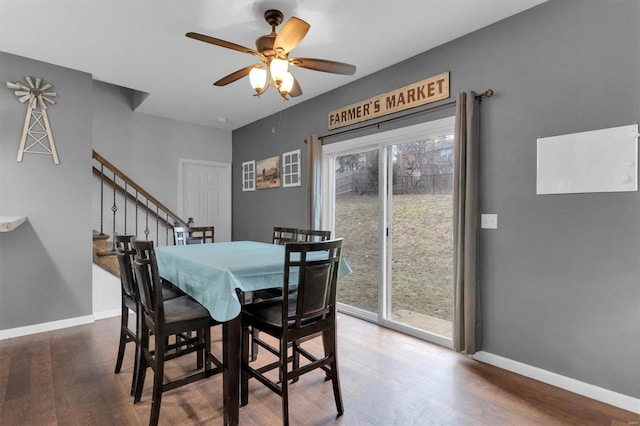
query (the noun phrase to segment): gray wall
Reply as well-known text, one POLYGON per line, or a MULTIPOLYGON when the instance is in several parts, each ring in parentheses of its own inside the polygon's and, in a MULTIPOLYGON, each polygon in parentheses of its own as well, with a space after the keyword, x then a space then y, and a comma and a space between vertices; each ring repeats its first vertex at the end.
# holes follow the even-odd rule
MULTIPOLYGON (((536 138, 637 123, 640 116, 640 33, 637 26, 640 4, 635 0, 554 0, 476 32, 292 108, 275 117, 276 134, 271 134, 272 117, 234 131, 233 238, 268 240, 272 225, 305 225, 305 190, 301 189, 273 189, 242 193, 239 164, 250 159, 258 160, 300 147, 306 157, 304 138, 310 134, 326 135, 327 112, 447 70, 451 71, 451 93, 492 88, 497 94, 481 104, 481 212, 498 213, 498 230, 481 230, 481 272, 485 351, 633 397, 640 398, 640 229, 638 192, 537 196, 536 191, 536 138)), ((382 126, 381 131, 454 114, 451 108, 382 126)), ((304 70, 298 73, 304 88, 304 70)), ((324 141, 331 144, 341 138, 330 138, 324 141)), ((375 130, 353 133, 357 137, 375 130)))
POLYGON ((178 165, 180 157, 230 163, 231 159, 231 132, 180 122, 133 112, 131 106, 133 91, 93 80, 90 74, 80 72, 0 52, 0 216, 27 215, 29 221, 10 233, 0 233, 0 330, 33 325, 92 314, 92 262, 91 233, 99 223, 97 194, 93 189, 91 150, 94 149, 139 183, 170 208, 177 212, 178 165), (50 119, 61 163, 55 166, 49 155, 26 155, 22 163, 15 162, 27 106, 19 103, 13 93, 5 88, 7 81, 21 81, 27 75, 44 77, 59 92, 58 103, 49 109, 50 119))
POLYGON ((180 158, 232 163, 231 132, 139 113, 132 113, 131 106, 132 90, 97 81, 93 82, 93 148, 152 194, 163 194, 160 200, 177 214, 178 166, 180 158))
POLYGON ((12 232, 0 233, 0 329, 4 329, 88 315, 92 314, 91 293, 91 237, 90 214, 91 209, 90 182, 87 178, 91 157, 91 75, 58 67, 0 52, 0 215, 25 215, 29 220, 12 232), (60 162, 57 166, 49 155, 25 154, 23 162, 16 162, 17 154, 27 106, 18 102, 14 93, 6 88, 6 82, 24 81, 24 76, 40 77, 54 85, 53 90, 59 91, 58 104, 49 108, 48 113, 60 162))

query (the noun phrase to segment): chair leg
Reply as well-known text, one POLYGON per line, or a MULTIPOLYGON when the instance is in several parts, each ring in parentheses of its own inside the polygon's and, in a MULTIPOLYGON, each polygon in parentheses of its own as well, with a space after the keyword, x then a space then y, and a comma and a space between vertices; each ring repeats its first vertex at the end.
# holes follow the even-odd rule
POLYGON ((289 380, 288 375, 288 344, 286 339, 280 339, 280 368, 282 399, 282 406, 283 426, 289 426, 288 400, 288 384, 289 380))
POLYGON ((333 375, 332 378, 332 383, 333 387, 334 397, 336 404, 337 411, 339 416, 343 415, 344 412, 344 408, 341 393, 340 385, 339 380, 337 360, 338 359, 334 358, 334 362, 330 364, 333 375))
POLYGON ((140 359, 136 359, 137 367, 138 369, 135 380, 134 403, 138 403, 141 399, 141 396, 143 391, 147 368, 149 364, 147 357, 149 345, 149 329, 144 323, 144 319, 141 319, 141 325, 139 337, 139 350, 136 355, 140 359))
POLYGON ((128 308, 124 304, 123 300, 121 316, 120 335, 118 352, 115 369, 115 374, 120 372, 123 361, 125 349, 127 341, 127 335, 125 329, 128 324, 128 308))
MULTIPOLYGON (((292 357, 293 355, 292 368, 293 370, 297 370, 299 368, 300 362, 300 356, 298 350, 298 346, 299 346, 298 342, 294 341, 293 343, 292 341, 292 357)), ((292 383, 299 381, 299 377, 292 379, 292 383)))
POLYGON ((249 374, 247 369, 249 364, 249 342, 250 332, 248 326, 243 326, 242 329, 241 354, 241 384, 240 405, 244 406, 248 404, 248 392, 249 374))
MULTIPOLYGON (((203 348, 197 351, 197 368, 198 370, 203 369, 204 365, 204 360, 206 355, 206 351, 204 347, 205 346, 200 346, 203 348)), ((196 337, 198 344, 198 345, 203 345, 204 342, 204 337, 201 330, 196 331, 196 337)))
POLYGON ((138 388, 139 372, 142 358, 144 357, 142 349, 141 338, 143 327, 142 323, 143 319, 141 314, 138 314, 143 310, 139 305, 136 314, 136 328, 134 364, 134 368, 133 372, 131 390, 131 395, 135 396, 137 388, 138 388))
POLYGON ((211 349, 211 327, 205 327, 204 329, 203 340, 204 348, 201 352, 203 353, 204 361, 204 369, 207 371, 211 369, 211 356, 212 358, 211 349))
POLYGON ((155 426, 158 424, 163 390, 164 356, 166 348, 164 339, 156 339, 155 352, 154 380, 153 387, 152 405, 149 426, 155 426))
POLYGON ((255 339, 259 338, 259 330, 251 328, 251 338, 252 336, 251 343, 251 361, 253 361, 257 360, 258 353, 259 349, 259 345, 255 342, 255 339))
POLYGON ((330 364, 330 378, 332 382, 334 397, 338 414, 340 417, 344 412, 344 408, 341 393, 338 370, 336 335, 336 329, 326 330, 323 334, 323 344, 325 352, 325 356, 331 355, 334 359, 330 364))

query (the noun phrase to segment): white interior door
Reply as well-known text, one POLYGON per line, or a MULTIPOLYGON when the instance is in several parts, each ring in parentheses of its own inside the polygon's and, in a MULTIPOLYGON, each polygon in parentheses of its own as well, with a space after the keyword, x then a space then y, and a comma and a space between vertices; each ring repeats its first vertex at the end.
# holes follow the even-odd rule
POLYGON ((185 219, 193 217, 195 226, 215 226, 215 242, 231 241, 231 164, 194 160, 180 159, 179 176, 180 178, 178 196, 179 215, 185 219))

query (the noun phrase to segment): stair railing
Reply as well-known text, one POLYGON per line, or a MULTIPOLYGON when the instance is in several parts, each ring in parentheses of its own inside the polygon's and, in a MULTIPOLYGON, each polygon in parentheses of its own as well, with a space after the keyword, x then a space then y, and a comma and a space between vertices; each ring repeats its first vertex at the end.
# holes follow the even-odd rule
POLYGON ((98 254, 103 255, 113 254, 115 249, 113 237, 118 234, 127 234, 136 235, 139 239, 152 240, 158 245, 173 245, 173 226, 187 226, 191 219, 186 221, 173 212, 115 166, 95 151, 93 151, 93 174, 98 178, 100 187, 100 213, 99 236, 106 235, 105 231, 110 232, 112 237, 111 250, 98 254), (105 218, 108 214, 109 225, 110 229, 105 230, 105 218), (111 205, 108 212, 105 207, 109 202, 111 205))

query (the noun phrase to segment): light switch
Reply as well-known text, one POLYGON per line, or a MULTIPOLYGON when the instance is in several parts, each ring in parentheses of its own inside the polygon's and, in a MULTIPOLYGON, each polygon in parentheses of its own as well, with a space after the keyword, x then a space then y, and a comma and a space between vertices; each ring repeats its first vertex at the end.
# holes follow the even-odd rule
POLYGON ((481 228, 486 229, 497 229, 497 214, 481 214, 481 228))

